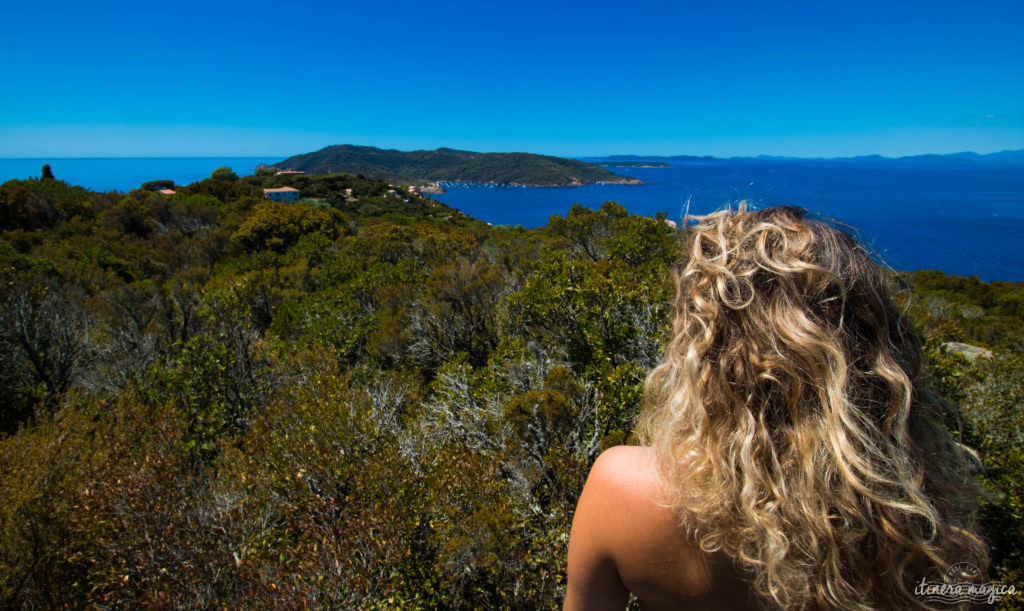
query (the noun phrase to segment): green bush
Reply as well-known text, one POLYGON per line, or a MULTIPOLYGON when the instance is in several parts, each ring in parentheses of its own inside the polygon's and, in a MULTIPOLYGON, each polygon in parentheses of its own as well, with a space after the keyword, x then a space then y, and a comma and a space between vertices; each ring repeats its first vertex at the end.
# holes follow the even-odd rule
MULTIPOLYGON (((489 227, 429 199, 387 196, 390 184, 361 177, 259 174, 241 178, 225 169, 166 198, 139 189, 127 195, 94 193, 53 180, 10 181, 0 191, 0 399, 0 607, 127 607, 557 608, 563 600, 567 544, 574 506, 593 460, 607 446, 630 441, 647 374, 666 343, 677 234, 662 218, 635 217, 611 201, 595 211, 579 205, 541 230, 489 227), (288 185, 320 200, 316 206, 267 202, 259 189, 288 185)), ((984 469, 981 525, 992 544, 992 580, 1024 584, 1024 410, 1024 286, 919 272, 894 276, 926 347, 933 389, 962 406, 948 426, 978 453, 984 469), (993 352, 969 360, 950 351, 947 342, 965 342, 993 352)))

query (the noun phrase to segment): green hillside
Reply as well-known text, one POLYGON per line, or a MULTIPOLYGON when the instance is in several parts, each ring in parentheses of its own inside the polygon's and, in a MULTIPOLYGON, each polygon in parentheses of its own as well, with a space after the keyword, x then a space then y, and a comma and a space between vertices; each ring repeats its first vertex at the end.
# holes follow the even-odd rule
MULTIPOLYGON (((678 230, 659 218, 634 216, 612 201, 593 211, 578 204, 539 229, 490 225, 378 179, 347 175, 278 175, 266 169, 244 178, 225 168, 166 194, 147 189, 101 194, 48 177, 0 184, 0 497, 0 609, 115 608, 560 609, 565 595, 566 553, 574 509, 588 472, 603 447, 631 441, 646 377, 670 338, 671 273, 680 256, 678 230), (262 190, 285 185, 301 191, 299 202, 272 202, 262 190)), ((1003 584, 1024 584, 1024 283, 992 282, 923 271, 892 276, 924 342, 932 388, 961 407, 947 412, 952 430, 979 454, 982 488, 980 525, 992 546, 990 578, 1003 584), (982 349, 973 358, 949 349, 954 341, 982 349)))
POLYGON ((433 151, 421 150, 408 152, 364 146, 346 145, 333 145, 317 151, 291 157, 271 166, 280 169, 289 169, 318 174, 345 172, 397 182, 412 183, 448 181, 547 186, 572 186, 603 182, 630 184, 641 184, 638 180, 616 174, 597 165, 571 159, 526 153, 481 153, 442 148, 433 151))

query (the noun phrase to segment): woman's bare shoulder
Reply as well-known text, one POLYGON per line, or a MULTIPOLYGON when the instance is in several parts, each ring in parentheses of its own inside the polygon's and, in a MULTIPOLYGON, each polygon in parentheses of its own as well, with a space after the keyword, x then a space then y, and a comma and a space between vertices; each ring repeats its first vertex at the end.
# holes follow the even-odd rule
POLYGON ((624 581, 623 569, 630 563, 627 551, 637 546, 641 538, 639 530, 647 528, 650 523, 648 498, 652 491, 648 482, 656 473, 653 455, 647 448, 620 446, 605 450, 593 465, 576 508, 569 545, 568 568, 568 585, 565 609, 623 609, 627 600, 628 586, 624 581))
POLYGON ((602 453, 593 466, 584 491, 586 502, 599 506, 600 510, 590 514, 599 520, 601 533, 616 557, 619 565, 630 564, 637 554, 672 541, 673 550, 686 542, 685 534, 681 531, 676 510, 669 505, 665 488, 657 467, 657 458, 652 448, 640 446, 616 446, 602 453))
POLYGON ((592 468, 588 483, 600 488, 618 492, 614 497, 623 502, 635 505, 640 505, 660 512, 665 509, 665 487, 658 471, 657 458, 652 448, 644 446, 615 446, 604 451, 598 458, 592 468))
POLYGON ((677 608, 685 604, 694 608, 735 609, 752 607, 748 586, 738 577, 729 561, 719 555, 704 553, 683 527, 678 509, 668 502, 668 494, 658 468, 657 456, 651 447, 617 446, 604 451, 594 464, 586 484, 579 508, 582 512, 573 527, 575 538, 587 539, 609 559, 621 584, 637 595, 646 609, 677 608))

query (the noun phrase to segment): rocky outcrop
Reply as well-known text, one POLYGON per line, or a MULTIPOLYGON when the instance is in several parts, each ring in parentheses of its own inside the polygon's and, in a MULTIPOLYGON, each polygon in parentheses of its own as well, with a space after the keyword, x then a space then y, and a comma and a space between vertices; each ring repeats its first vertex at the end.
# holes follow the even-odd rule
POLYGON ((979 357, 992 358, 993 354, 992 351, 981 347, 959 342, 947 342, 941 345, 948 353, 961 355, 967 360, 972 361, 979 357))

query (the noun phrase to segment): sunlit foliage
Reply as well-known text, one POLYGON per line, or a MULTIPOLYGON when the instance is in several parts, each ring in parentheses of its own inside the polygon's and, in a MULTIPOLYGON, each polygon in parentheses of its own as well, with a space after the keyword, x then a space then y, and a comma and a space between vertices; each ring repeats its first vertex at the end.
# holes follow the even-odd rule
MULTIPOLYGON (((605 446, 629 442, 645 375, 663 350, 678 234, 663 218, 636 217, 611 201, 594 211, 578 205, 540 230, 492 227, 382 181, 349 175, 277 175, 269 170, 244 178, 225 168, 165 196, 144 188, 125 194, 96 194, 54 179, 12 181, 0 186, 0 548, 0 607, 114 607, 558 608, 564 593, 565 557, 572 512, 589 467, 605 446), (262 188, 298 187, 303 200, 289 204, 266 201, 262 188)), ((1024 287, 920 272, 899 277, 931 358, 933 386, 965 409, 948 425, 978 452, 985 469, 984 524, 993 544, 993 579, 1024 582, 1024 447, 1021 399, 1024 394, 1024 287), (969 360, 949 350, 948 342, 965 342, 992 352, 969 360)))

